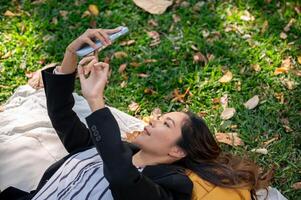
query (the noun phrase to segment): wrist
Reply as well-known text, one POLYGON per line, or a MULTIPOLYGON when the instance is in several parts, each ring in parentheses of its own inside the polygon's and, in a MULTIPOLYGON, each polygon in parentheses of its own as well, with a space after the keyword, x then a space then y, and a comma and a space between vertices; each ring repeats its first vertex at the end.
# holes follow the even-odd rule
POLYGON ((97 98, 93 99, 87 99, 87 101, 92 112, 96 111, 97 110, 101 109, 105 107, 104 99, 102 98, 97 98))

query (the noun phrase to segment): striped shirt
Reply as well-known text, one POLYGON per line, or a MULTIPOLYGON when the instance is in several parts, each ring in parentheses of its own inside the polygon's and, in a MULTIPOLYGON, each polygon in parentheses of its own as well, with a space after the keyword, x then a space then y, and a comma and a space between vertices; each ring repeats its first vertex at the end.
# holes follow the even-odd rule
POLYGON ((63 164, 55 173, 49 180, 39 191, 31 200, 85 200, 87 199, 92 200, 113 200, 108 181, 105 178, 103 172, 103 163, 100 156, 95 148, 92 148, 76 154, 67 159, 63 164))

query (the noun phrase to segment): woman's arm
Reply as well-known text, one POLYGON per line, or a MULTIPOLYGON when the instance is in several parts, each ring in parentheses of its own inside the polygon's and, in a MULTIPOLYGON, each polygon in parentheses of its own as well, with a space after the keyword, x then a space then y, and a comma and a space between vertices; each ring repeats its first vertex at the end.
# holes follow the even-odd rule
POLYGON ((55 69, 61 74, 57 75, 53 73, 53 68, 46 69, 42 72, 42 76, 45 88, 47 103, 47 111, 53 126, 55 129, 60 139, 68 152, 76 151, 78 149, 93 145, 88 130, 85 125, 81 122, 76 114, 72 109, 74 105, 74 99, 72 93, 74 89, 74 82, 76 73, 75 73, 77 65, 77 57, 75 53, 76 50, 86 43, 94 47, 93 39, 97 38, 103 42, 106 46, 110 44, 107 34, 118 31, 118 29, 111 30, 93 29, 89 29, 82 35, 71 43, 66 49, 63 61, 61 66, 55 69))

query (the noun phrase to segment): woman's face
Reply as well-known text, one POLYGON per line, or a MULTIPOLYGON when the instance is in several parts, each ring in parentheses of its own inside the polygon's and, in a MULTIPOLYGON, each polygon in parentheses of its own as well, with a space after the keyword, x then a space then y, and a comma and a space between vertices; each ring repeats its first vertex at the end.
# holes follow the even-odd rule
POLYGON ((181 137, 181 128, 183 124, 188 117, 185 113, 179 112, 170 112, 172 113, 167 113, 163 115, 158 119, 152 120, 149 125, 144 128, 144 133, 137 137, 133 142, 133 143, 137 145, 144 151, 160 156, 165 156, 169 155, 176 145, 176 143, 181 137))

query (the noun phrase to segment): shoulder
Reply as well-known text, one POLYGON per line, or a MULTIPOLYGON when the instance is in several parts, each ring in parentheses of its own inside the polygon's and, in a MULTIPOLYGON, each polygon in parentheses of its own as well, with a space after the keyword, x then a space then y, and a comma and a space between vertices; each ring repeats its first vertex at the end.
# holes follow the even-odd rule
POLYGON ((170 190, 173 190, 182 193, 186 193, 191 194, 193 186, 193 184, 189 178, 183 171, 180 167, 173 165, 157 165, 153 166, 148 166, 144 169, 142 173, 146 176, 151 179, 158 184, 170 190))

